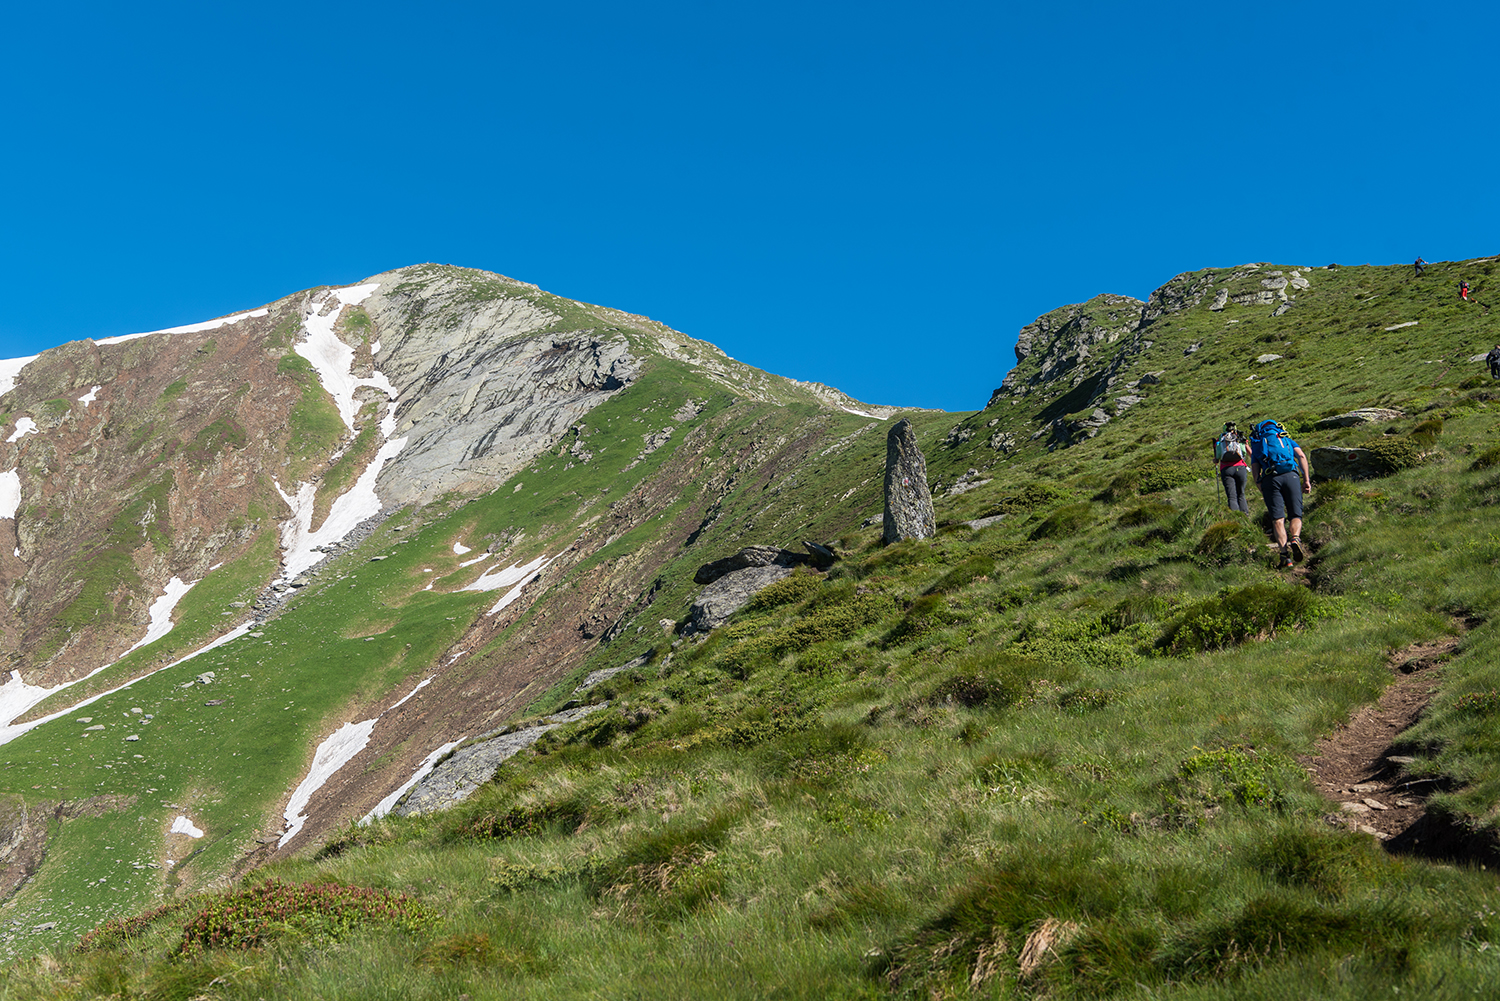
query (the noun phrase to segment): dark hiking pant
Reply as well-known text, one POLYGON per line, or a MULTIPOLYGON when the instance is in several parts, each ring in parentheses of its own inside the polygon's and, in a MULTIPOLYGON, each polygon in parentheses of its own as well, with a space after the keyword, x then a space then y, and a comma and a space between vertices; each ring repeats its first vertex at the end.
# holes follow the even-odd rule
POLYGON ((1245 488, 1247 480, 1247 467, 1242 465, 1221 469, 1220 474, 1230 509, 1248 514, 1249 508, 1245 492, 1245 488))

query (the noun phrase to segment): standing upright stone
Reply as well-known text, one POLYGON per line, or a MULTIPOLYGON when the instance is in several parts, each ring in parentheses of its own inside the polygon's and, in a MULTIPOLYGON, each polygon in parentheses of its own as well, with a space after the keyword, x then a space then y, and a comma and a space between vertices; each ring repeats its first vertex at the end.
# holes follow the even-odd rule
POLYGON ((885 483, 884 542, 888 544, 904 539, 932 537, 935 533, 935 519, 930 491, 927 483, 925 458, 917 445, 915 433, 909 420, 903 419, 894 426, 888 434, 885 483))

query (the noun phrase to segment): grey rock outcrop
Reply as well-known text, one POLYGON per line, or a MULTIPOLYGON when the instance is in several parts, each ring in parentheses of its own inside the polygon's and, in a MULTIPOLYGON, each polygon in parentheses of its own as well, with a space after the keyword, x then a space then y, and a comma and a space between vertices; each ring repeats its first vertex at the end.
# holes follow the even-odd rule
POLYGON ((441 762, 398 801, 391 813, 398 816, 411 816, 434 812, 464 800, 483 784, 491 780, 502 763, 539 739, 546 733, 608 707, 608 702, 576 708, 545 717, 540 725, 484 738, 459 748, 441 762))
POLYGON ((1387 462, 1368 449, 1336 447, 1313 448, 1309 456, 1314 471, 1319 478, 1354 480, 1367 479, 1385 475, 1390 471, 1387 462))
POLYGON ((735 554, 700 566, 695 573, 694 582, 701 585, 711 584, 728 574, 743 569, 773 566, 788 568, 807 562, 807 556, 772 546, 747 546, 735 554))
POLYGON ((914 429, 909 420, 904 419, 892 427, 888 435, 886 468, 884 486, 885 508, 883 520, 883 540, 888 544, 904 539, 932 537, 936 531, 935 516, 927 476, 925 458, 918 446, 914 429))
POLYGON ((702 591, 691 607, 684 635, 694 635, 708 632, 724 623, 762 589, 792 573, 792 567, 769 565, 735 570, 720 577, 702 591))
POLYGON ((1104 294, 1082 303, 1059 308, 1037 318, 1018 332, 1015 353, 1018 364, 993 393, 988 407, 1003 399, 1024 396, 1036 387, 1066 379, 1075 387, 1088 375, 1084 364, 1100 346, 1111 345, 1140 328, 1143 302, 1128 296, 1104 294), (1018 363, 1032 361, 1024 371, 1018 363))
POLYGON ((1052 438, 1051 447, 1061 446, 1065 447, 1095 437, 1099 432, 1111 419, 1109 415, 1101 409, 1097 408, 1084 417, 1060 418, 1051 425, 1052 438))
POLYGON ((1350 427, 1364 424, 1386 422, 1400 419, 1406 415, 1402 410, 1391 408, 1362 408, 1319 420, 1315 426, 1318 430, 1327 430, 1350 427))
POLYGON ((1282 359, 1283 355, 1271 353, 1259 355, 1255 360, 1257 364, 1268 364, 1282 359))

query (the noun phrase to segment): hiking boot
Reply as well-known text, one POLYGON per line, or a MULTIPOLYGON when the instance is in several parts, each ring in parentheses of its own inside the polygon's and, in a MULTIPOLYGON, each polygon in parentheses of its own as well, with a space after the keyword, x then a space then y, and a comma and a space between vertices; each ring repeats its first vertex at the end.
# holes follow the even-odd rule
POLYGON ((1283 548, 1280 552, 1280 558, 1278 568, 1287 568, 1293 566, 1293 560, 1289 549, 1283 548))
POLYGON ((1304 562, 1305 554, 1301 544, 1300 538, 1292 538, 1289 544, 1293 560, 1298 563, 1304 562))

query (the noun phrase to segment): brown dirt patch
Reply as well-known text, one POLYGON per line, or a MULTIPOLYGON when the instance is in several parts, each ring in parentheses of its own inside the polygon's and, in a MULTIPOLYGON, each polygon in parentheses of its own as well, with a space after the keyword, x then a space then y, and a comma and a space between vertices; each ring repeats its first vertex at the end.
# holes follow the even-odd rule
POLYGON ((1374 704, 1357 709, 1348 721, 1318 743, 1314 755, 1301 759, 1320 791, 1338 808, 1326 818, 1331 823, 1374 835, 1392 850, 1416 851, 1423 840, 1434 842, 1432 823, 1427 816, 1426 799, 1436 788, 1432 779, 1412 779, 1406 772, 1411 759, 1396 752, 1392 746, 1400 735, 1419 719, 1441 677, 1440 665, 1452 656, 1461 638, 1453 636, 1411 645, 1392 655, 1389 665, 1396 677, 1374 704))

